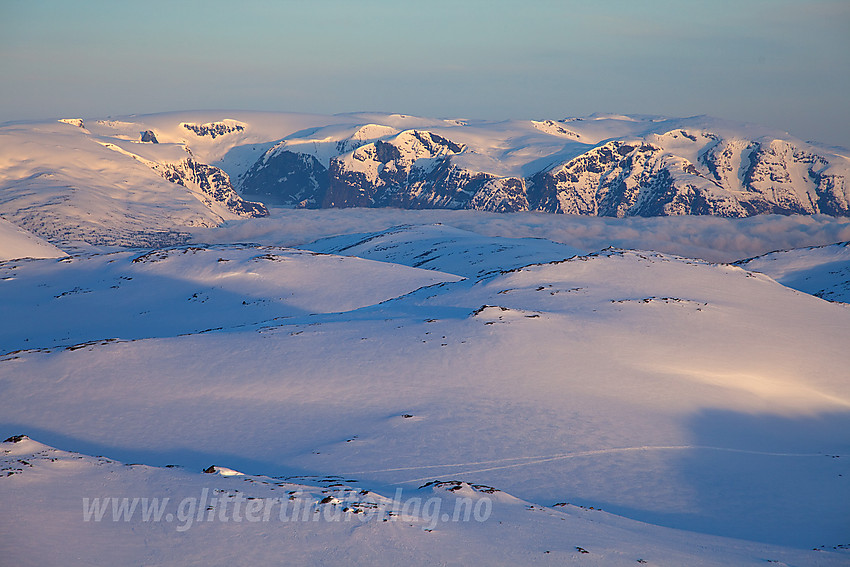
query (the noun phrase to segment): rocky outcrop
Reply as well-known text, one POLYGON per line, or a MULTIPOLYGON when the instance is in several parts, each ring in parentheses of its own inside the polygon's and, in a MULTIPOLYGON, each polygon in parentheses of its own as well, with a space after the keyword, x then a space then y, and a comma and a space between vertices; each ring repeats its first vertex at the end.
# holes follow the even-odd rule
POLYGON ((268 215, 268 210, 262 203, 246 201, 233 189, 229 176, 219 168, 198 162, 190 157, 176 163, 158 164, 154 167, 166 180, 194 190, 200 196, 206 205, 214 209, 216 205, 221 206, 230 212, 243 217, 262 217, 268 215))
POLYGON ((533 176, 531 180, 530 203, 534 210, 558 213, 617 217, 634 216, 699 215, 746 216, 745 212, 719 184, 702 173, 688 160, 668 153, 660 146, 645 142, 612 141, 591 150, 561 165, 533 176))
POLYGON ((664 147, 663 143, 640 141, 612 141, 592 149, 563 164, 532 176, 529 183, 529 201, 532 209, 549 212, 620 217, 629 216, 705 215, 744 217, 759 214, 826 214, 844 216, 849 214, 844 175, 830 172, 827 159, 782 140, 749 141, 736 139, 724 140, 712 133, 690 133, 681 131, 677 137, 690 139, 698 151, 698 159, 693 162, 664 147))
POLYGON ((231 133, 243 131, 246 128, 242 125, 228 120, 228 121, 205 123, 206 124, 181 123, 182 127, 200 137, 209 137, 214 139, 218 136, 223 136, 231 133))
POLYGON ((407 130, 384 139, 368 141, 352 137, 335 143, 338 150, 352 149, 330 158, 327 168, 313 155, 289 150, 285 145, 276 147, 260 160, 243 176, 241 184, 242 193, 275 204, 300 207, 393 207, 417 209, 426 208, 469 208, 502 212, 528 209, 524 180, 520 178, 505 178, 483 172, 471 171, 455 163, 451 158, 465 152, 464 146, 431 132, 418 130, 407 130))
POLYGON ((259 200, 273 205, 294 206, 301 208, 319 208, 323 204, 329 183, 328 170, 317 158, 310 154, 298 153, 282 149, 264 161, 258 161, 242 177, 242 194, 259 200))

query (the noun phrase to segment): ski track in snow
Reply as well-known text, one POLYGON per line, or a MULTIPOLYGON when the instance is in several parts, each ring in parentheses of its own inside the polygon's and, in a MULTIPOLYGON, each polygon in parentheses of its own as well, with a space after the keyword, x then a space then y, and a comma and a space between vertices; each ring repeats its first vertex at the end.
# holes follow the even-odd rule
MULTIPOLYGON (((524 462, 503 465, 499 466, 455 472, 450 474, 462 475, 479 473, 537 464, 558 460, 589 456, 642 451, 675 450, 697 450, 716 451, 764 456, 807 458, 816 457, 823 457, 824 453, 786 453, 750 450, 711 446, 689 445, 673 445, 669 446, 638 446, 584 451, 543 456, 515 457, 494 460, 447 464, 414 466, 362 471, 351 471, 339 473, 345 475, 367 474, 436 468, 457 467, 464 467, 476 465, 503 463, 520 460, 524 462)), ((396 482, 392 484, 404 484, 434 479, 430 476, 396 482)))

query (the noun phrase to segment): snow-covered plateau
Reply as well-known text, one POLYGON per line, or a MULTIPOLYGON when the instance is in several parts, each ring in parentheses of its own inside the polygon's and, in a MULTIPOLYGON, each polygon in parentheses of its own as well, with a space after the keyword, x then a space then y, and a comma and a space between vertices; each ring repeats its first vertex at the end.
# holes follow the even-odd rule
POLYGON ((340 565, 847 565, 850 561, 850 228, 843 183, 849 169, 845 155, 750 126, 730 125, 713 119, 603 116, 561 120, 493 123, 371 114, 326 116, 240 112, 192 112, 0 125, 0 441, 0 565, 154 565, 245 564, 340 565))

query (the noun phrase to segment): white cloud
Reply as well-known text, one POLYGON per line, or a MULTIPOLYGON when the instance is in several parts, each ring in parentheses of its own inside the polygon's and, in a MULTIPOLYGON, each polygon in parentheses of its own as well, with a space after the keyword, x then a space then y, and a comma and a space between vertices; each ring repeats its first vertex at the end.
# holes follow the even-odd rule
POLYGON ((271 217, 232 222, 219 229, 198 230, 194 235, 197 242, 250 242, 288 246, 302 245, 323 237, 339 234, 377 231, 401 224, 421 224, 442 223, 488 236, 544 238, 590 251, 612 246, 625 248, 648 249, 720 262, 730 262, 775 250, 827 244, 850 240, 850 219, 825 216, 788 216, 766 215, 742 219, 731 219, 705 216, 697 217, 610 218, 528 213, 499 214, 476 211, 372 209, 341 209, 307 210, 274 209, 271 217))

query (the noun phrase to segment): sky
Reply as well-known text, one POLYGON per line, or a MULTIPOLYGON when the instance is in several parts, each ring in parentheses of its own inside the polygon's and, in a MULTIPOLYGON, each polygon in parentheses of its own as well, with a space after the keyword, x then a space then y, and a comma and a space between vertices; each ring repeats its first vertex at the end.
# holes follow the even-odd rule
POLYGON ((246 1, 103 1, 0 0, 0 122, 61 117, 99 117, 179 110, 212 109, 272 110, 323 113, 378 111, 446 118, 521 119, 557 119, 597 112, 681 116, 704 114, 769 126, 806 140, 850 147, 850 0, 609 0, 602 2, 559 0, 441 0, 404 2, 379 0, 246 1))

